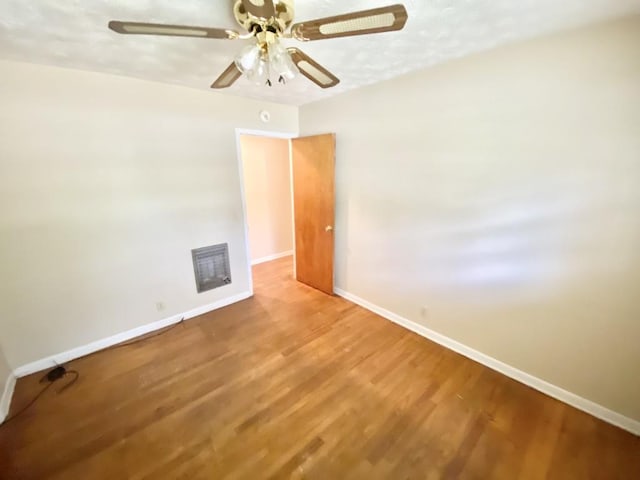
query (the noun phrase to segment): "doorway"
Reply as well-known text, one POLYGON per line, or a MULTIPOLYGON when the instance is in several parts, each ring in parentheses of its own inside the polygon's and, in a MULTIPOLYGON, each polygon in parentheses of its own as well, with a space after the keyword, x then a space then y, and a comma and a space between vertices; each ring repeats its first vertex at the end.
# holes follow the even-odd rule
POLYGON ((246 240, 250 289, 253 294, 253 266, 292 255, 293 277, 299 281, 328 294, 333 295, 334 240, 333 231, 334 218, 335 134, 326 134, 299 138, 281 134, 236 130, 246 240))
POLYGON ((249 258, 251 266, 284 257, 294 255, 294 242, 290 153, 290 139, 251 134, 240 134, 239 139, 240 158, 248 235, 249 258))

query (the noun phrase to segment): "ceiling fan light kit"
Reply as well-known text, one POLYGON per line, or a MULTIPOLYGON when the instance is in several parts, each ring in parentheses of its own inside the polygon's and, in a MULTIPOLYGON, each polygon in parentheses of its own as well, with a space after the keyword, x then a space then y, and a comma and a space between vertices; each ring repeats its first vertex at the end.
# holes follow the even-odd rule
POLYGON ((236 57, 234 61, 236 67, 241 73, 246 75, 249 80, 259 85, 265 85, 272 86, 276 81, 283 84, 295 77, 298 72, 298 69, 292 59, 290 54, 287 50, 280 42, 278 36, 271 32, 262 32, 257 35, 258 43, 244 47, 236 57))
POLYGON ((300 73, 322 88, 329 88, 339 84, 339 79, 324 67, 297 48, 286 48, 280 40, 291 38, 304 42, 325 39, 402 30, 408 18, 405 7, 401 4, 350 13, 293 24, 294 12, 293 0, 234 0, 233 5, 234 16, 239 24, 247 33, 241 34, 234 30, 217 28, 133 22, 111 21, 108 25, 111 30, 121 34, 158 35, 231 40, 240 39, 252 39, 253 43, 242 48, 234 60, 210 87, 217 89, 230 87, 243 73, 252 83, 271 86, 277 83, 284 84, 300 73))

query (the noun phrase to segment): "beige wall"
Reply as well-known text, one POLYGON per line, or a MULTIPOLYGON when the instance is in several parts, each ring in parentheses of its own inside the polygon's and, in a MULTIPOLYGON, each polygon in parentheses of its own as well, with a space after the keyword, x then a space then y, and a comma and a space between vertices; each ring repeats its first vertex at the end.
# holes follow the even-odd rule
POLYGON ((11 386, 7 382, 12 372, 1 347, 0 348, 0 423, 5 419, 9 411, 11 400, 11 396, 8 392, 12 392, 11 386), (9 385, 9 390, 4 390, 8 387, 9 385))
POLYGON ((0 323, 6 338, 3 347, 9 364, 14 367, 249 290, 235 128, 265 129, 258 115, 263 108, 271 111, 269 130, 293 132, 297 131, 297 108, 113 76, 2 61, 0 69, 0 323), (200 294, 196 293, 190 249, 228 241, 233 284, 200 294), (164 302, 165 310, 157 311, 156 302, 164 302))
POLYGON ((247 135, 241 135, 242 160, 251 256, 252 261, 291 251, 293 247, 292 215, 289 152, 289 141, 285 139, 271 138, 247 135))
POLYGON ((301 134, 337 132, 336 286, 518 368, 625 415, 640 420, 640 301, 640 21, 637 17, 487 52, 300 108, 301 134))
MULTIPOLYGON (((9 365, 2 348, 0 348, 0 396, 4 390, 6 382, 8 378, 12 371, 11 367, 9 365)), ((0 417, 5 412, 0 411, 0 417)))

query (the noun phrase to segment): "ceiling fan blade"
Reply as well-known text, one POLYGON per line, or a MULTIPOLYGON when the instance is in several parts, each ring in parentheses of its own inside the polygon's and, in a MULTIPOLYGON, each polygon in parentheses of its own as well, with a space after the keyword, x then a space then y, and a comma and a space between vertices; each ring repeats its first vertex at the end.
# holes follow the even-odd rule
POLYGON ((245 10, 250 14, 256 17, 260 17, 266 19, 268 19, 274 16, 276 12, 273 0, 242 0, 242 4, 245 10))
POLYGON ((193 26, 175 25, 132 22, 110 21, 108 27, 117 33, 126 34, 157 35, 207 38, 222 39, 231 39, 236 38, 240 35, 233 30, 193 26))
POLYGON ((384 7, 361 11, 298 23, 293 25, 291 30, 294 37, 301 41, 316 40, 393 31, 402 29, 407 21, 408 15, 404 6, 399 4, 384 7))
POLYGON ((211 88, 218 89, 226 88, 232 85, 242 74, 238 69, 235 64, 235 62, 232 62, 219 77, 215 80, 211 86, 211 88))
POLYGON ((296 48, 289 48, 287 49, 290 54, 293 61, 296 65, 301 73, 310 80, 322 88, 329 88, 337 85, 340 81, 337 77, 310 57, 300 50, 296 48))

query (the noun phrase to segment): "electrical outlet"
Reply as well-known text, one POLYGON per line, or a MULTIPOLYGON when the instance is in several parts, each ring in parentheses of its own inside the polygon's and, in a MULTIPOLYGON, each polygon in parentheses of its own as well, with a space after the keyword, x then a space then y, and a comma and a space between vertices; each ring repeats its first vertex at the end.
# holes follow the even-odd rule
POLYGON ((428 307, 426 306, 422 306, 420 310, 420 314, 421 318, 426 320, 428 318, 429 312, 428 307))
POLYGON ((157 302, 156 303, 156 308, 158 312, 161 312, 165 310, 165 306, 164 302, 159 301, 157 302))

